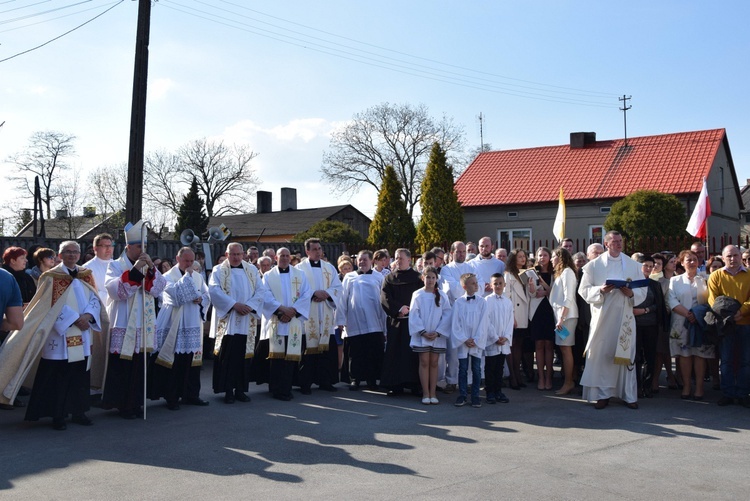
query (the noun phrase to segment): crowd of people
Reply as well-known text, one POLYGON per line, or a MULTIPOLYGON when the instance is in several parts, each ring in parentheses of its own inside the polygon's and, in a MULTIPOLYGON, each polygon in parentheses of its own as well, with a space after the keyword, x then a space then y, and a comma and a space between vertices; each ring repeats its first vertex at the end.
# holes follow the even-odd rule
POLYGON ((354 256, 342 254, 334 265, 327 260, 319 239, 307 239, 302 258, 284 247, 262 251, 234 241, 212 267, 201 253, 185 246, 172 258, 151 259, 142 240, 142 222, 125 227, 126 250, 114 258, 114 237, 105 233, 94 238, 93 255, 81 259, 81 246, 75 241, 61 242, 59 249, 10 247, 4 251, 0 281, 3 343, 0 347, 0 408, 26 407, 25 420, 52 418, 53 429, 65 430, 68 422, 86 426, 93 424, 87 413, 93 401, 129 420, 143 415, 145 399, 164 400, 168 409, 178 411, 181 405, 209 406, 201 394, 200 372, 205 358, 213 358, 212 393, 223 395, 223 403, 250 402, 249 383, 267 384, 270 396, 284 402, 294 398, 293 387, 305 396, 314 391, 336 392, 340 389, 382 391, 392 396, 410 392, 427 405, 440 404, 438 394, 455 395, 454 406, 509 403, 505 388, 518 391, 535 383, 538 391, 553 391, 556 358, 562 381, 555 394, 579 393, 597 409, 605 409, 613 398, 636 410, 640 398, 651 398, 660 391, 661 371, 666 370, 667 388, 681 390, 682 399, 704 400, 706 381, 721 391, 720 406, 737 403, 750 408, 750 271, 750 253, 731 245, 706 261, 706 249, 699 241, 683 252, 623 255, 623 237, 614 231, 582 252, 574 252, 570 238, 554 249, 494 249, 490 236, 473 243, 456 241, 447 249, 435 248, 414 259, 408 249, 361 251, 354 256))

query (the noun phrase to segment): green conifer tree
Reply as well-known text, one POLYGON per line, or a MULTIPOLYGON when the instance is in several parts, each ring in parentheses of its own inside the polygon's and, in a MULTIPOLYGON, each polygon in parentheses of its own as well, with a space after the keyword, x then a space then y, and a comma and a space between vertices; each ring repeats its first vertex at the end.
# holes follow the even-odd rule
POLYGON ((416 240, 423 252, 444 242, 462 241, 465 236, 465 229, 463 213, 454 185, 453 166, 447 165, 445 152, 436 141, 432 148, 421 189, 421 197, 420 204, 422 215, 418 226, 416 240))
POLYGON ((187 194, 183 196, 183 199, 178 212, 177 222, 175 228, 175 235, 178 240, 182 231, 189 229, 193 231, 196 235, 201 236, 207 231, 209 219, 205 212, 204 206, 204 202, 199 195, 198 190, 198 185, 194 176, 192 182, 190 189, 187 194))
POLYGON ((409 215, 405 201, 401 197, 401 184, 398 179, 395 169, 391 166, 386 166, 382 184, 378 198, 378 203, 374 218, 370 225, 368 243, 374 247, 384 247, 391 248, 395 246, 411 246, 416 233, 412 219, 409 215))

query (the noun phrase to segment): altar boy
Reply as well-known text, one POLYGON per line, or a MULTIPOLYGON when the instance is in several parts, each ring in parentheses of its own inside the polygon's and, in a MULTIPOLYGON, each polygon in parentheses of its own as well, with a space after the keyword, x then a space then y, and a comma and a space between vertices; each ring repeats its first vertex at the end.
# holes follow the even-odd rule
POLYGON ((479 395, 481 380, 481 361, 486 343, 486 316, 487 304, 483 299, 481 295, 477 295, 478 283, 476 275, 471 272, 460 276, 460 283, 466 293, 455 301, 453 308, 452 331, 451 338, 453 345, 457 347, 459 363, 459 395, 454 405, 458 407, 465 405, 468 394, 468 367, 471 362, 472 377, 471 406, 477 408, 482 407, 479 395))

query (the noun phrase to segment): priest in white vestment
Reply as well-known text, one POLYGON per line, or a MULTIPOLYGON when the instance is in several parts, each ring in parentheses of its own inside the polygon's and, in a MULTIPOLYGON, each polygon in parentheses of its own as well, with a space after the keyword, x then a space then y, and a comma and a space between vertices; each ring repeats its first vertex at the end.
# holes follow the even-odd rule
POLYGON ((216 339, 214 351, 213 389, 214 393, 225 393, 225 403, 232 404, 236 401, 248 402, 252 399, 247 395, 249 366, 255 352, 255 340, 257 327, 267 292, 257 268, 243 260, 244 254, 242 244, 234 242, 227 245, 226 253, 227 259, 214 267, 209 279, 209 293, 214 310, 211 322, 210 336, 216 339))
POLYGON ((269 292, 263 307, 262 337, 269 340, 269 357, 270 361, 269 388, 274 398, 284 401, 292 400, 291 392, 294 369, 301 359, 305 346, 303 323, 308 319, 312 294, 304 273, 296 268, 290 266, 291 256, 289 249, 281 247, 276 253, 278 265, 263 275, 263 281, 269 292))
POLYGON ((604 409, 613 397, 623 400, 629 408, 637 409, 637 384, 634 366, 635 354, 636 330, 633 306, 642 303, 648 293, 646 288, 615 287, 604 283, 609 279, 631 281, 640 280, 642 276, 641 265, 622 253, 623 239, 619 232, 609 231, 604 240, 607 251, 584 266, 578 293, 591 305, 590 337, 585 354, 586 358, 585 369, 580 382, 583 387, 583 398, 590 402, 596 402, 595 409, 604 409))
POLYGON ((205 406, 210 403, 200 398, 200 375, 203 351, 203 323, 209 304, 209 292, 202 273, 194 269, 195 253, 190 247, 183 247, 177 252, 176 263, 164 276, 167 282, 162 295, 163 305, 157 317, 156 330, 158 357, 156 357, 153 377, 152 394, 148 396, 153 399, 164 397, 170 410, 178 410, 180 397, 183 404, 205 406))
POLYGON ((312 292, 309 317, 304 325, 306 348, 301 361, 299 373, 299 383, 302 394, 310 394, 312 382, 317 384, 321 390, 333 392, 338 390, 332 385, 338 382, 338 351, 334 334, 336 326, 336 315, 342 294, 342 285, 334 266, 321 259, 323 253, 320 241, 317 237, 305 240, 306 259, 297 266, 305 275, 312 292))
POLYGON ((89 369, 92 352, 91 328, 102 329, 106 324, 106 315, 102 310, 102 305, 94 287, 92 271, 77 267, 76 263, 80 256, 80 247, 75 241, 65 241, 60 246, 59 255, 62 259, 62 263, 41 275, 37 292, 25 311, 26 319, 23 329, 11 333, 3 347, 0 359, 4 373, 15 375, 9 382, 0 377, 3 390, 3 403, 12 402, 21 384, 28 377, 33 378, 33 386, 25 420, 36 421, 43 417, 52 417, 54 430, 66 430, 65 418, 72 413, 72 422, 87 426, 93 423, 84 413, 89 409, 89 369))
POLYGON ((343 295, 341 303, 342 314, 345 324, 343 335, 345 346, 349 361, 350 390, 355 391, 359 389, 360 382, 366 382, 368 389, 376 391, 381 373, 384 355, 386 324, 387 316, 380 303, 380 297, 384 276, 380 273, 372 269, 373 255, 370 250, 361 250, 357 256, 358 269, 347 274, 342 283, 343 295))
POLYGON ((150 257, 145 251, 146 241, 141 242, 141 235, 144 222, 141 220, 134 225, 130 223, 125 227, 126 245, 125 253, 109 264, 105 281, 105 286, 110 300, 107 308, 110 320, 110 346, 105 387, 102 399, 102 406, 106 409, 117 408, 124 419, 134 419, 142 412, 143 398, 143 379, 144 375, 142 345, 148 354, 155 350, 155 301, 161 294, 167 282, 154 265, 150 257), (141 338, 145 332, 145 344, 141 338))

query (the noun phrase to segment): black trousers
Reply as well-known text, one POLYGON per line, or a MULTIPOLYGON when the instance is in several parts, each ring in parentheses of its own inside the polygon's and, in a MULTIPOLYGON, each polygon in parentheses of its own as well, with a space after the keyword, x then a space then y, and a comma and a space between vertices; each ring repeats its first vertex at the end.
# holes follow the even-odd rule
POLYGON ((501 393, 502 380, 506 355, 502 354, 485 357, 485 390, 488 397, 501 393))
POLYGON ((213 376, 212 384, 214 393, 223 393, 237 391, 246 392, 248 388, 250 359, 245 359, 245 354, 247 339, 247 335, 241 335, 235 334, 222 337, 222 342, 218 356, 214 359, 213 376))
POLYGON ((345 338, 345 345, 347 345, 349 360, 349 374, 351 379, 357 382, 366 381, 368 385, 376 385, 382 371, 385 342, 383 332, 374 332, 345 338))
POLYGON ((636 355, 635 360, 636 364, 637 384, 638 389, 650 390, 652 382, 654 368, 656 363, 657 351, 657 345, 659 330, 657 325, 653 326, 636 326, 636 355))
MULTIPOLYGON (((269 389, 274 396, 291 396, 294 374, 295 369, 299 367, 299 362, 295 361, 289 361, 284 358, 270 358, 269 389)), ((301 351, 304 353, 306 345, 304 336, 302 336, 302 342, 301 351)), ((286 352, 288 345, 288 337, 284 337, 284 347, 286 352)))
POLYGON ((163 397, 169 403, 176 403, 181 398, 191 399, 199 397, 201 385, 200 380, 200 376, 201 366, 192 366, 193 353, 175 353, 172 368, 165 367, 155 363, 153 364, 151 391, 149 393, 149 398, 156 399, 163 397))
POLYGON ((26 421, 36 421, 43 417, 51 417, 57 419, 63 419, 69 414, 76 416, 82 415, 89 410, 89 399, 90 373, 86 370, 87 364, 86 360, 70 363, 66 360, 50 360, 41 358, 39 363, 25 417, 26 421))
POLYGON ((337 344, 334 336, 331 335, 327 350, 314 354, 304 354, 300 363, 298 375, 299 386, 304 390, 309 389, 313 383, 319 386, 324 387, 332 385, 338 382, 338 353, 337 344))
POLYGON ((136 412, 143 406, 143 355, 139 353, 134 353, 132 360, 122 359, 119 354, 109 354, 105 386, 102 398, 102 408, 107 409, 116 408, 122 412, 136 412))

